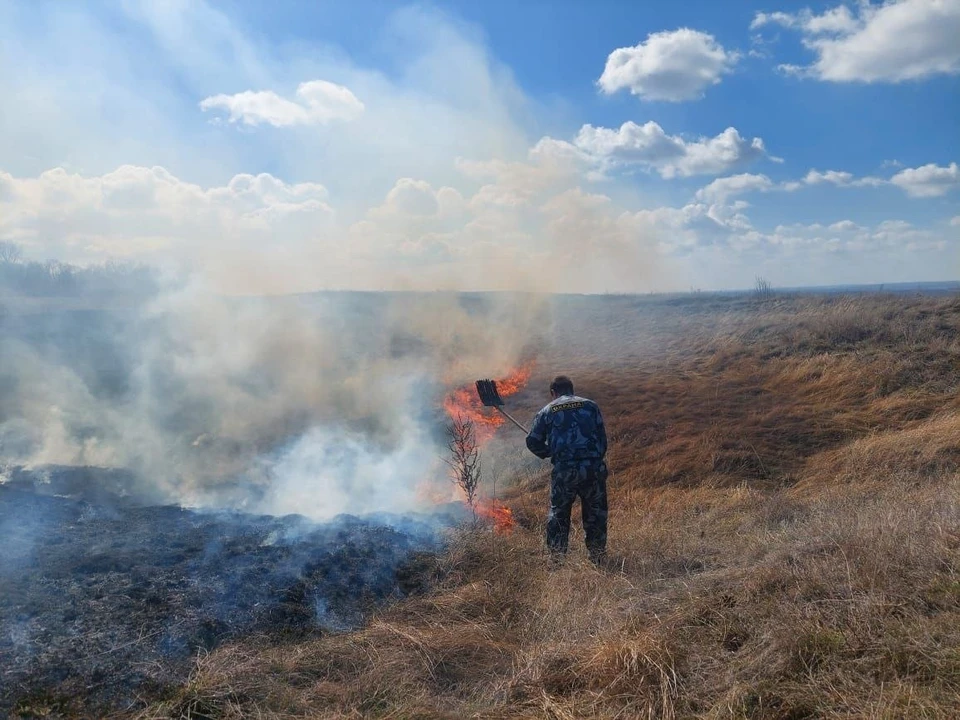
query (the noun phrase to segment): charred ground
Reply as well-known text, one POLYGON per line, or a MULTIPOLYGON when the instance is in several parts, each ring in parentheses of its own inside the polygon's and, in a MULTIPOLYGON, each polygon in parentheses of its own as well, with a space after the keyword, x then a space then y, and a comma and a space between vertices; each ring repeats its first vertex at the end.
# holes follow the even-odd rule
POLYGON ((0 486, 0 539, 5 555, 0 571, 3 594, 0 603, 0 713, 27 716, 97 715, 140 704, 142 697, 166 693, 186 678, 196 657, 228 641, 262 635, 275 639, 298 639, 356 628, 376 605, 414 590, 417 580, 404 570, 419 552, 435 547, 443 517, 341 517, 321 525, 298 516, 272 517, 230 512, 196 512, 176 506, 143 506, 108 491, 130 484, 122 472, 87 468, 51 467, 7 470, 8 481, 0 486))

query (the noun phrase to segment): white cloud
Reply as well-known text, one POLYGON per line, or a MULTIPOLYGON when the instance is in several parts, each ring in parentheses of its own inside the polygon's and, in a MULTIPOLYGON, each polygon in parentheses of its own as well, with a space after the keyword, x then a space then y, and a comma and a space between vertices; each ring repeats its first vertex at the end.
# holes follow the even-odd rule
POLYGON ((625 89, 646 100, 684 101, 700 97, 706 88, 720 82, 723 75, 731 72, 738 59, 738 54, 724 49, 712 35, 682 27, 676 31, 651 33, 645 41, 635 46, 617 49, 610 53, 598 83, 603 92, 610 94, 625 89))
POLYGON ((430 185, 424 181, 401 177, 390 191, 386 198, 386 205, 394 211, 414 216, 432 215, 437 212, 439 205, 437 198, 430 185))
POLYGON ((786 181, 779 184, 776 189, 790 192, 798 190, 804 186, 831 185, 844 188, 879 187, 894 185, 899 187, 912 197, 940 197, 960 185, 960 167, 955 162, 943 168, 933 163, 917 168, 905 168, 889 179, 873 176, 855 177, 851 172, 832 170, 820 171, 812 168, 800 181, 786 181))
POLYGON ((55 257, 74 262, 135 257, 173 263, 206 260, 223 272, 225 257, 237 254, 301 248, 331 226, 335 218, 324 187, 315 183, 286 183, 269 174, 235 176, 225 185, 205 188, 182 180, 161 167, 124 166, 101 176, 83 176, 57 167, 34 178, 16 178, 0 171, 0 181, 8 190, 0 200, 0 236, 15 236, 35 258, 55 257))
POLYGON ((622 221, 648 230, 656 235, 663 252, 673 255, 686 256, 700 248, 711 246, 729 246, 733 238, 753 230, 752 223, 744 212, 750 205, 743 201, 728 202, 729 197, 706 197, 698 193, 698 199, 679 208, 662 207, 623 214, 622 221))
POLYGON ((231 95, 220 94, 203 99, 199 105, 202 111, 221 110, 228 112, 230 123, 240 122, 247 125, 256 126, 264 123, 278 127, 288 127, 298 125, 325 124, 337 120, 347 121, 355 119, 364 112, 364 105, 347 87, 323 80, 314 80, 299 84, 296 91, 297 101, 288 100, 271 91, 246 91, 231 95))
POLYGON ((735 128, 731 127, 714 137, 688 141, 679 136, 667 135, 660 125, 651 121, 641 126, 629 120, 618 129, 614 129, 584 125, 573 142, 576 147, 601 164, 622 165, 637 165, 656 170, 665 178, 682 177, 705 174, 720 174, 757 159, 769 157, 761 138, 744 139, 735 128))
POLYGON ((815 34, 848 34, 856 31, 858 27, 856 19, 847 6, 843 5, 825 11, 822 15, 811 15, 805 19, 804 26, 805 31, 815 34))
POLYGON ((949 222, 950 226, 953 227, 960 227, 960 215, 956 216, 954 216, 949 222))
MULTIPOLYGON (((867 227, 846 219, 826 224, 780 226, 771 231, 755 227, 739 194, 782 189, 765 175, 743 174, 716 179, 697 192, 695 200, 681 207, 660 207, 632 212, 605 194, 581 190, 576 175, 554 174, 537 165, 539 153, 526 162, 462 163, 464 178, 486 182, 470 193, 412 178, 401 178, 361 219, 339 223, 323 186, 313 183, 287 183, 271 175, 238 175, 222 186, 204 187, 181 180, 161 167, 124 166, 102 176, 83 176, 58 169, 25 180, 0 172, 0 237, 18 238, 33 257, 55 255, 72 261, 122 257, 204 263, 209 279, 227 292, 286 292, 318 286, 385 287, 455 289, 478 277, 487 288, 584 291, 636 289, 652 279, 664 253, 675 261, 692 262, 706 252, 721 252, 729 263, 742 256, 773 258, 855 251, 868 268, 890 260, 893 253, 943 250, 960 216, 938 228, 921 228, 898 220, 867 227)), ((913 268, 934 267, 920 255, 913 268)), ((794 282, 811 282, 816 276, 799 274, 794 282)))
POLYGON ((752 231, 732 240, 733 244, 745 249, 777 248, 788 255, 802 253, 811 261, 815 260, 818 254, 852 253, 862 262, 873 253, 875 258, 882 255, 887 259, 894 257, 905 258, 914 253, 944 250, 947 241, 942 234, 930 229, 918 228, 903 220, 886 220, 872 227, 862 226, 850 220, 842 220, 826 226, 820 223, 779 225, 770 233, 752 231))
POLYGON ((785 27, 796 27, 799 23, 799 17, 789 13, 779 11, 771 13, 758 12, 755 16, 749 27, 752 31, 769 24, 778 24, 785 27))
POLYGON ((799 29, 812 34, 841 34, 854 32, 858 26, 856 18, 846 5, 842 5, 826 11, 821 15, 814 15, 809 9, 805 9, 795 14, 780 12, 767 13, 761 12, 757 13, 750 26, 751 31, 767 25, 774 24, 793 29, 799 29))
MULTIPOLYGON (((763 193, 799 189, 810 182, 775 183, 766 176, 746 173, 717 179, 696 192, 694 201, 678 208, 664 207, 624 214, 624 221, 655 231, 662 250, 669 255, 682 257, 692 262, 712 248, 729 261, 735 256, 746 256, 761 262, 803 257, 815 265, 838 253, 855 253, 864 268, 884 267, 888 278, 914 279, 931 276, 930 254, 948 250, 950 233, 943 226, 918 227, 901 220, 887 220, 871 227, 846 219, 826 224, 821 223, 780 225, 771 230, 756 228, 747 213, 750 205, 742 200, 733 200, 737 195, 753 192, 763 193)), ((849 173, 812 171, 806 179, 814 184, 827 183, 850 187, 860 182, 849 173)), ((825 282, 816 272, 835 276, 837 282, 852 282, 834 267, 821 266, 803 282, 825 282)), ((868 273, 858 274, 856 282, 876 282, 868 273)), ((951 223, 960 226, 960 216, 951 223)))
POLYGON ((829 183, 837 185, 848 185, 853 180, 853 176, 850 172, 845 172, 829 170, 825 172, 821 172, 816 170, 810 170, 803 180, 804 184, 813 185, 824 183, 829 183))
POLYGON ((504 196, 508 195, 521 202, 526 202, 533 194, 545 191, 550 188, 568 187, 570 182, 578 179, 580 174, 591 165, 592 159, 585 153, 570 143, 544 136, 528 152, 525 160, 511 160, 495 159, 478 161, 460 158, 456 162, 457 168, 466 176, 472 179, 486 182, 493 181, 499 195, 504 196))
POLYGON ((401 180, 387 195, 383 204, 368 211, 364 219, 349 227, 353 255, 376 256, 392 266, 392 272, 409 270, 419 283, 434 283, 442 289, 461 286, 465 278, 480 278, 493 289, 522 288, 546 291, 579 291, 629 288, 646 281, 658 264, 654 231, 619 222, 624 210, 605 194, 584 192, 569 175, 564 183, 537 166, 538 155, 533 154, 530 162, 460 162, 466 177, 490 180, 471 195, 463 196, 451 187, 436 189, 422 181, 401 180), (418 204, 413 209, 397 202, 400 196, 415 190, 418 204))
POLYGON ((851 186, 856 187, 880 187, 889 184, 889 181, 875 176, 866 176, 852 181, 851 186))
POLYGON ((846 231, 855 230, 859 228, 857 224, 852 221, 848 220, 843 220, 834 223, 828 226, 830 230, 837 231, 846 231))
POLYGON ((315 183, 288 183, 270 174, 234 176, 227 184, 206 187, 180 179, 162 167, 123 166, 101 176, 86 176, 57 168, 32 178, 19 178, 0 171, 0 238, 20 241, 31 260, 52 257, 80 264, 118 258, 144 260, 168 267, 201 271, 216 288, 227 293, 294 292, 327 287, 458 289, 464 288, 589 291, 599 289, 636 290, 658 264, 652 235, 617 223, 623 209, 604 194, 583 192, 576 184, 578 176, 558 172, 541 145, 529 161, 462 163, 467 185, 478 176, 487 181, 470 194, 449 186, 437 187, 422 179, 403 177, 358 219, 341 219, 330 205, 326 187, 315 183))
POLYGON ((870 240, 882 247, 899 247, 911 252, 927 250, 941 250, 945 248, 947 243, 945 238, 935 231, 930 229, 917 228, 908 222, 900 220, 890 220, 879 223, 870 233, 870 240))
POLYGON ((954 162, 943 168, 935 164, 928 164, 918 168, 908 168, 894 175, 890 182, 900 187, 912 197, 939 197, 960 186, 960 167, 954 162))
MULTIPOLYGON (((811 169, 803 179, 802 183, 808 185, 830 184, 840 187, 878 187, 888 184, 889 181, 873 176, 867 176, 860 178, 855 178, 853 174, 845 171, 828 170, 823 172, 811 169)), ((800 184, 792 183, 787 183, 791 186, 784 189, 793 190, 798 188, 800 184)))
POLYGON ((725 201, 731 197, 750 192, 764 192, 774 188, 774 183, 765 175, 760 175, 745 173, 715 180, 706 186, 697 191, 696 196, 697 200, 709 202, 725 201))
POLYGON ((844 4, 816 16, 808 8, 798 13, 757 13, 750 28, 775 24, 802 32, 804 45, 816 54, 816 60, 810 66, 780 65, 785 72, 836 82, 898 82, 919 79, 938 74, 960 74, 960 3, 955 0, 892 0, 879 5, 860 1, 856 15, 844 4))

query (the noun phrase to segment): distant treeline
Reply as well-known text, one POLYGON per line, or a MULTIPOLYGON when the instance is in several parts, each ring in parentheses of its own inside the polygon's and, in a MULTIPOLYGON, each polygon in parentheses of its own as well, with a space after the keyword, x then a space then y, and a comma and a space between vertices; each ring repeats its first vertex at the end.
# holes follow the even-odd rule
POLYGON ((148 266, 128 263, 111 262, 83 267, 52 260, 40 262, 23 260, 22 249, 15 243, 0 241, 0 294, 8 294, 41 297, 52 296, 121 295, 146 295, 156 290, 158 282, 156 271, 148 266))

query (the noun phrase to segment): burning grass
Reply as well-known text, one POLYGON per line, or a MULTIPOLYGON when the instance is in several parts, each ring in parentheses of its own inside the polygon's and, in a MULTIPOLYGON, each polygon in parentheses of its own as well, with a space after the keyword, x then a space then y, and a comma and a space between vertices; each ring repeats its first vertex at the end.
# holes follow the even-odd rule
MULTIPOLYGON (((503 425, 505 421, 504 417, 493 409, 483 406, 472 383, 455 389, 446 396, 443 403, 444 409, 450 418, 458 418, 474 425, 478 444, 483 446, 492 438, 497 428, 503 425)), ((496 381, 501 397, 506 398, 514 395, 525 387, 534 369, 534 363, 528 362, 515 369, 506 376, 496 381)))
MULTIPOLYGON (((799 298, 751 300, 607 301, 606 344, 562 336, 542 357, 538 367, 573 374, 579 392, 597 399, 604 411, 611 440, 610 563, 600 571, 575 552, 561 568, 549 568, 541 546, 548 474, 536 464, 517 467, 505 501, 517 526, 509 536, 468 529, 443 554, 424 559, 418 570, 429 591, 386 607, 363 629, 290 643, 267 637, 247 638, 200 656, 189 683, 123 718, 578 718, 954 718, 960 714, 960 302, 952 298, 799 298), (581 353, 583 343, 606 349, 606 357, 581 353)), ((545 381, 534 372, 512 406, 531 413, 544 400, 533 391, 545 381)))

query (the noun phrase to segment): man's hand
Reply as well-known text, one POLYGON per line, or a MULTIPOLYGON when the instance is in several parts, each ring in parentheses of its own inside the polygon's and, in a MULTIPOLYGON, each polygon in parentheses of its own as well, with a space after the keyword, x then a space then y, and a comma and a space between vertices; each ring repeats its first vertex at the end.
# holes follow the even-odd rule
POLYGON ((526 437, 526 444, 529 450, 538 457, 542 459, 546 459, 550 457, 550 451, 549 447, 544 440, 535 437, 532 433, 526 437))

